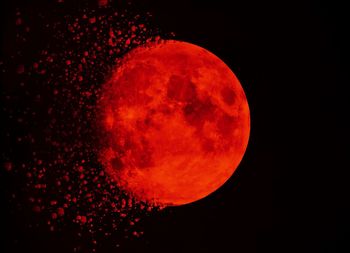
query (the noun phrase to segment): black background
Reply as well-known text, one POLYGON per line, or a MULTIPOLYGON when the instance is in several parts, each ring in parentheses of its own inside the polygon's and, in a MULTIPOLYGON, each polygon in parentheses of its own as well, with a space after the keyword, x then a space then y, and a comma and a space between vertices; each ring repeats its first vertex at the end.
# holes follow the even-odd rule
MULTIPOLYGON (((223 187, 209 197, 195 203, 170 209, 148 218, 144 222, 145 234, 142 239, 125 240, 118 250, 108 244, 101 246, 102 252, 344 252, 350 252, 349 218, 350 210, 346 205, 349 199, 349 180, 345 173, 349 168, 347 161, 349 156, 349 126, 345 122, 349 115, 349 95, 346 91, 349 84, 349 72, 344 63, 348 60, 346 52, 347 43, 346 34, 350 29, 347 25, 346 8, 334 1, 244 1, 139 0, 133 2, 137 8, 153 13, 155 23, 165 32, 175 32, 177 39, 197 44, 209 50, 226 62, 239 78, 246 93, 251 111, 251 135, 248 148, 243 160, 237 171, 223 187)), ((49 234, 40 228, 32 230, 25 229, 20 221, 31 217, 18 217, 18 212, 12 212, 14 207, 6 204, 9 197, 2 193, 4 200, 1 205, 2 252, 70 252, 72 241, 67 232, 49 234)), ((6 39, 11 33, 8 27, 16 7, 28 8, 44 4, 50 11, 50 1, 1 1, 2 43, 2 54, 6 54, 11 46, 6 39)), ((18 182, 1 180, 1 187, 5 193, 8 186, 18 182)), ((71 1, 67 6, 67 11, 80 5, 78 1, 71 1)), ((22 150, 18 157, 26 157, 22 150)), ((10 147, 16 150, 16 142, 10 147)))

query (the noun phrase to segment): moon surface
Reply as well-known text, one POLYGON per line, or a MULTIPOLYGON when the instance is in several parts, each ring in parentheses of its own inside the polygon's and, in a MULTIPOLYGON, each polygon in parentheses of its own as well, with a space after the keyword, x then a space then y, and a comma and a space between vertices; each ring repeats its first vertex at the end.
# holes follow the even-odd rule
POLYGON ((120 188, 131 194, 137 200, 165 205, 181 205, 193 202, 203 198, 216 190, 228 180, 237 168, 246 150, 250 129, 250 115, 247 100, 243 89, 235 75, 225 63, 216 56, 205 49, 190 43, 172 40, 168 40, 137 47, 125 55, 110 80, 104 85, 100 100, 104 146, 100 153, 100 158, 106 170, 120 188))

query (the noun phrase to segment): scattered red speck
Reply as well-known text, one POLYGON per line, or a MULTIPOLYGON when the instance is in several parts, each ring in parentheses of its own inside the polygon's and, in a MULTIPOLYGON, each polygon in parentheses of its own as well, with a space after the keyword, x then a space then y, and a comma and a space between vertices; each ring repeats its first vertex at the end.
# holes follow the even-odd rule
POLYGON ((37 206, 37 205, 33 207, 33 211, 37 213, 39 213, 41 210, 40 206, 37 206))
POLYGON ((86 216, 81 216, 80 221, 82 223, 86 223, 87 221, 87 220, 86 216))
POLYGON ((19 74, 23 74, 25 70, 25 68, 23 64, 22 64, 18 66, 17 69, 17 73, 19 74))
POLYGON ((5 162, 4 166, 6 171, 11 171, 13 167, 12 163, 10 162, 5 162))
POLYGON ((21 25, 23 22, 21 18, 17 18, 16 21, 16 25, 21 25))
POLYGON ((93 24, 96 22, 96 17, 93 17, 89 19, 89 21, 92 25, 93 24))
POLYGON ((71 60, 66 60, 66 65, 71 65, 71 60))
POLYGON ((53 57, 49 56, 48 55, 47 60, 50 64, 51 63, 54 61, 53 57))
POLYGON ((58 216, 63 216, 64 214, 65 213, 63 208, 58 208, 57 211, 58 216))
POLYGON ((57 213, 52 213, 51 216, 52 219, 57 219, 58 216, 57 213))
POLYGON ((107 0, 98 0, 99 7, 100 6, 106 6, 107 5, 109 1, 107 0))

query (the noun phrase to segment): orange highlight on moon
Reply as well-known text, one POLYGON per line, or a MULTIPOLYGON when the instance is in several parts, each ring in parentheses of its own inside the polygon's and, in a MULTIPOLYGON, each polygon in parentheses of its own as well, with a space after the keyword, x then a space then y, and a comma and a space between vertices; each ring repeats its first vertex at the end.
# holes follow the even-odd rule
POLYGON ((186 42, 168 40, 138 47, 126 54, 110 80, 104 86, 99 103, 103 120, 102 130, 105 137, 105 147, 101 150, 100 158, 106 170, 119 187, 139 200, 164 205, 180 205, 194 202, 207 196, 216 190, 228 180, 237 168, 245 152, 248 142, 250 130, 250 115, 246 96, 237 78, 227 65, 216 56, 205 49, 186 42))

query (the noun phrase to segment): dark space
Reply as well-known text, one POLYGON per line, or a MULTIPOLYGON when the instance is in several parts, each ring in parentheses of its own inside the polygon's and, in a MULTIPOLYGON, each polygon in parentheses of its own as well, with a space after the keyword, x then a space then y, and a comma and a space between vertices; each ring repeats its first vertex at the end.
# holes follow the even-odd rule
MULTIPOLYGON (((146 0, 133 0, 130 8, 153 14, 153 23, 165 33, 174 32, 175 38, 202 46, 217 55, 235 72, 245 91, 251 111, 251 135, 246 153, 238 169, 225 185, 213 194, 197 202, 179 207, 167 209, 144 218, 142 222, 144 234, 141 238, 125 238, 117 249, 111 239, 101 239, 96 252, 309 252, 350 252, 350 223, 348 201, 350 187, 348 174, 349 162, 349 128, 348 119, 349 98, 347 90, 349 83, 348 56, 347 51, 349 43, 347 36, 349 17, 344 3, 333 1, 223 1, 178 0, 174 1, 146 0)), ((50 233, 44 225, 29 229, 25 224, 32 223, 42 223, 39 216, 33 215, 31 209, 11 203, 11 193, 23 184, 23 179, 5 174, 3 167, 0 173, 1 201, 1 252, 73 252, 74 238, 68 224, 61 231, 50 233)), ((56 1, 27 0, 1 1, 1 58, 9 59, 16 49, 12 41, 16 8, 32 11, 38 9, 48 12, 56 5, 56 1)), ((3 165, 8 159, 15 159, 18 164, 30 159, 31 145, 19 145, 14 139, 28 130, 20 127, 5 114, 1 121, 1 161, 3 165)), ((18 104, 10 103, 5 99, 8 94, 16 94, 16 75, 1 74, 1 107, 24 109, 31 100, 19 100, 18 104)), ((84 4, 94 6, 95 1, 76 1, 65 3, 65 12, 75 12, 78 7, 84 4)), ((31 36, 38 41, 30 41, 29 47, 40 48, 40 36, 31 36)), ((31 127, 40 133, 40 127, 46 121, 38 119, 31 127)), ((113 1, 112 6, 129 6, 123 1, 113 1)), ((84 244, 84 238, 79 242, 84 244)))

